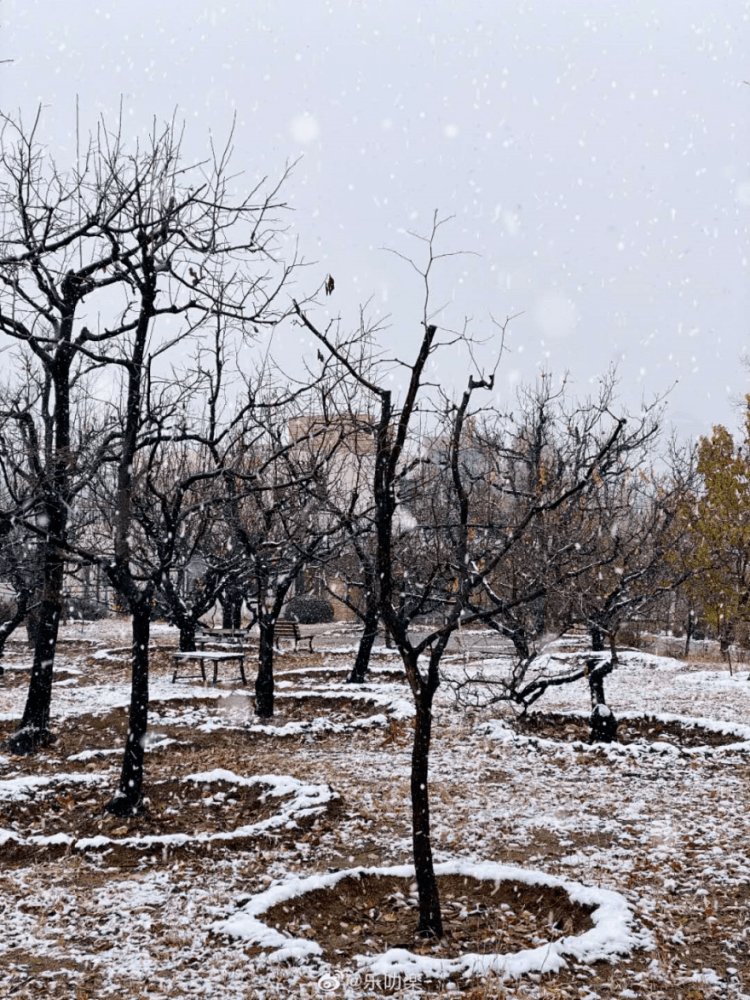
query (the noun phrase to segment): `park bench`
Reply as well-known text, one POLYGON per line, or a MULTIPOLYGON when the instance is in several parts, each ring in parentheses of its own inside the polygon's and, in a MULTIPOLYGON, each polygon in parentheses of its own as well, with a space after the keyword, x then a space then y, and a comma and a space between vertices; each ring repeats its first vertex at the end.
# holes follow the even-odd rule
POLYGON ((285 639, 293 641, 295 650, 300 642, 308 642, 309 646, 309 651, 313 653, 312 644, 314 636, 312 635, 303 636, 300 631, 298 623, 294 622, 277 622, 275 626, 274 633, 275 642, 277 649, 280 649, 280 640, 285 639))
POLYGON ((236 660, 238 664, 241 678, 243 685, 247 684, 244 668, 244 652, 216 652, 201 650, 193 652, 178 652, 171 654, 174 668, 173 683, 177 680, 180 664, 186 662, 198 662, 200 666, 201 676, 204 682, 206 681, 205 662, 213 663, 213 685, 217 684, 219 664, 236 660))
POLYGON ((209 642, 216 642, 243 645, 251 639, 249 627, 237 628, 223 628, 213 627, 199 623, 196 638, 196 645, 202 646, 209 642))

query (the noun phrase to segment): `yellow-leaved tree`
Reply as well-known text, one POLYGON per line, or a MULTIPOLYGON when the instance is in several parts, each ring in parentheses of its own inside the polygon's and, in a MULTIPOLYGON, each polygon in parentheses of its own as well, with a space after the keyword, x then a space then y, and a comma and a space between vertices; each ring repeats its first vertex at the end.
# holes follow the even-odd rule
POLYGON ((750 618, 750 394, 746 399, 744 442, 737 444, 728 430, 721 425, 715 426, 711 435, 700 439, 698 451, 698 469, 702 482, 702 492, 685 503, 684 516, 690 535, 690 546, 685 557, 697 572, 688 585, 690 596, 718 637, 722 653, 731 666, 730 648, 735 637, 737 624, 750 618))

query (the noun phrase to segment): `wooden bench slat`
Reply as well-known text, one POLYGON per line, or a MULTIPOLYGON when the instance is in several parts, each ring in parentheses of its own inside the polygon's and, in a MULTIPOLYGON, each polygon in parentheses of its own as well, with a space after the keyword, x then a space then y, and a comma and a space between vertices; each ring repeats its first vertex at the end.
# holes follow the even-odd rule
POLYGON ((309 645, 309 651, 313 653, 312 644, 315 635, 303 636, 300 631, 298 622, 276 622, 274 629, 274 638, 278 650, 279 646, 278 640, 282 638, 294 639, 294 649, 296 649, 300 641, 306 641, 309 645))
POLYGON ((233 629, 215 628, 203 625, 200 625, 197 631, 196 640, 203 641, 215 639, 216 641, 238 642, 242 644, 251 638, 249 628, 233 629))

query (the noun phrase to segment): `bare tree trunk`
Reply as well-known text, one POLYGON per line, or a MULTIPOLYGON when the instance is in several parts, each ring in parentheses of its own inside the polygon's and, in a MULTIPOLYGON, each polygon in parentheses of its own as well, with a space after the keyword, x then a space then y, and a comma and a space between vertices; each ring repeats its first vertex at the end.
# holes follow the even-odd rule
POLYGON ((597 667, 601 668, 601 663, 597 660, 592 658, 587 661, 589 672, 589 687, 592 710, 599 705, 606 704, 604 689, 604 676, 597 667))
POLYGON ((528 660, 531 655, 531 650, 525 629, 521 627, 517 627, 512 629, 499 630, 501 634, 509 638, 513 644, 517 658, 521 662, 528 660))
POLYGON ((603 681, 600 677, 597 685, 592 687, 592 698, 598 698, 593 705, 590 720, 590 728, 589 743, 611 743, 616 741, 617 735, 618 720, 603 698, 603 681))
POLYGON ((591 640, 591 645, 592 651, 599 652, 605 650, 605 633, 603 628, 597 624, 591 624, 589 627, 589 632, 591 640))
POLYGON ((691 641, 693 635, 695 624, 695 616, 692 608, 688 613, 686 628, 686 638, 684 655, 689 657, 691 641))
POLYGON ((226 629, 239 629, 241 626, 241 617, 243 596, 241 589, 232 583, 228 583, 225 587, 224 592, 219 598, 222 608, 222 627, 226 629))
POLYGON ((256 702, 255 707, 255 714, 261 718, 272 718, 274 711, 274 686, 273 665, 274 649, 273 651, 275 621, 260 621, 260 629, 258 671, 255 687, 256 702))
POLYGON ((37 590, 38 599, 35 603, 35 607, 31 610, 27 619, 26 626, 28 644, 31 648, 35 649, 39 641, 40 635, 42 616, 42 601, 37 590))
MULTIPOLYGON (((45 547, 42 597, 38 620, 35 628, 36 638, 33 663, 25 707, 18 731, 8 741, 9 750, 16 755, 29 755, 39 745, 47 745, 54 739, 49 728, 51 704, 53 669, 61 610, 61 598, 64 574, 64 560, 62 554, 52 540, 48 540, 45 547)), ((66 514, 55 511, 58 516, 51 517, 49 524, 50 535, 59 537, 65 530, 66 514)))
POLYGON ((49 727, 54 659, 61 612, 64 577, 64 558, 62 547, 66 541, 70 484, 70 372, 72 357, 70 340, 75 303, 67 302, 70 311, 61 322, 59 347, 48 370, 55 397, 54 418, 54 459, 47 471, 48 480, 44 488, 45 539, 43 553, 42 594, 40 617, 37 628, 34 657, 27 699, 19 730, 10 741, 10 747, 15 754, 31 754, 36 745, 49 743, 52 738, 49 727))
POLYGON ((118 791, 105 808, 107 812, 123 817, 135 814, 142 807, 145 745, 148 717, 149 681, 150 594, 148 599, 143 599, 133 606, 132 631, 132 662, 131 695, 128 733, 118 791))
POLYGON ((433 693, 425 688, 415 700, 416 713, 411 773, 412 824, 413 851, 419 902, 419 919, 417 929, 417 935, 442 938, 443 932, 440 903, 431 846, 428 782, 429 756, 431 737, 433 693))
POLYGON ((182 619, 179 623, 179 650, 182 652, 194 652, 196 649, 196 639, 197 623, 192 617, 182 619))
POLYGON ((593 657, 587 660, 588 678, 592 709, 590 720, 589 743, 610 743, 616 741, 617 735, 618 721, 609 707, 606 703, 604 688, 604 678, 615 669, 617 662, 616 638, 615 629, 610 629, 610 645, 611 657, 609 663, 602 663, 600 659, 593 657))
POLYGON ((369 667, 371 652, 377 636, 379 617, 379 601, 376 589, 369 589, 367 596, 367 603, 364 620, 364 630, 361 637, 354 665, 347 681, 353 683, 361 683, 365 680, 369 667))
POLYGON ((730 676, 733 675, 731 656, 731 646, 734 640, 734 629, 733 624, 724 622, 720 627, 719 634, 720 652, 723 659, 728 663, 730 676))

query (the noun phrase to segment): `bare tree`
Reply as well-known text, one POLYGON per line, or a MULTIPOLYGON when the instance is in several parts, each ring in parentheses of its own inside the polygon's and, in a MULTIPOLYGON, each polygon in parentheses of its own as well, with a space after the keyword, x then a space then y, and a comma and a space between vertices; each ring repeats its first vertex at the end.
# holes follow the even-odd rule
MULTIPOLYGON (((648 419, 626 432, 626 417, 615 417, 604 404, 590 414, 591 432, 578 442, 571 426, 570 439, 577 460, 568 474, 556 480, 554 489, 542 489, 544 482, 534 481, 534 473, 511 484, 493 465, 494 457, 476 446, 475 429, 481 417, 472 401, 476 392, 494 388, 494 373, 472 375, 459 403, 442 405, 442 421, 435 439, 443 443, 426 462, 421 444, 409 442, 414 415, 437 402, 426 379, 428 361, 438 347, 461 340, 473 349, 466 333, 440 332, 430 315, 430 282, 435 263, 441 258, 434 250, 438 221, 426 241, 427 261, 423 268, 410 261, 421 276, 425 291, 421 338, 415 361, 406 364, 407 383, 403 399, 398 405, 387 383, 358 368, 347 342, 339 342, 315 325, 302 308, 297 307, 298 320, 322 342, 340 366, 377 400, 379 410, 373 492, 377 538, 377 564, 381 617, 395 639, 414 698, 416 714, 411 773, 412 835, 419 900, 418 934, 442 936, 442 919, 431 851, 428 772, 433 700, 441 680, 440 663, 452 634, 467 625, 486 623, 507 635, 520 608, 536 607, 570 568, 560 568, 554 576, 518 579, 509 587, 508 572, 516 555, 533 536, 540 523, 581 505, 600 480, 621 468, 624 456, 647 431, 648 419), (430 513, 417 516, 413 528, 405 532, 399 522, 399 498, 412 471, 420 469, 422 478, 416 492, 442 498, 427 505, 430 513), (425 614, 440 609, 439 622, 424 631, 425 614), (430 478, 430 488, 425 490, 424 477, 430 478)), ((563 564, 562 554, 547 553, 539 562, 546 570, 563 564)), ((543 448, 537 460, 537 473, 544 471, 543 448)))
MULTIPOLYGON (((115 557, 109 576, 127 591, 134 620, 142 621, 146 595, 127 586, 133 460, 137 445, 146 370, 173 344, 198 336, 206 321, 219 314, 240 335, 277 320, 277 297, 293 266, 278 260, 278 186, 263 194, 262 187, 237 200, 230 192, 229 147, 213 153, 206 162, 188 167, 181 160, 181 136, 173 125, 154 130, 146 144, 129 152, 118 130, 113 134, 102 124, 92 138, 79 164, 62 173, 36 140, 38 120, 29 129, 5 117, 0 164, 0 332, 22 347, 21 364, 39 366, 37 420, 31 409, 8 415, 24 425, 33 440, 44 549, 41 622, 26 706, 18 734, 11 741, 16 752, 28 752, 49 737, 51 679, 62 597, 70 508, 79 467, 72 436, 83 425, 79 412, 75 411, 75 387, 89 376, 101 387, 123 386, 122 420, 101 455, 87 458, 88 476, 109 450, 109 460, 117 465, 118 504, 114 523, 115 557)), ((144 644, 143 627, 134 641, 134 677, 144 674, 137 652, 144 644)))
POLYGON ((490 679, 475 672, 463 680, 463 696, 477 704, 505 700, 526 710, 550 688, 587 678, 592 702, 592 740, 612 740, 617 725, 604 697, 604 679, 617 666, 616 639, 621 624, 643 613, 681 585, 687 576, 669 556, 678 539, 677 511, 691 463, 676 455, 656 473, 653 463, 659 440, 659 401, 645 408, 637 418, 622 422, 615 442, 607 446, 614 422, 616 380, 613 373, 602 382, 598 396, 570 406, 563 391, 552 393, 544 383, 522 400, 522 414, 513 431, 486 428, 484 449, 499 462, 492 474, 492 489, 508 495, 493 516, 495 534, 513 530, 534 509, 541 510, 514 550, 503 562, 498 579, 488 577, 486 596, 496 608, 491 624, 514 643, 516 657, 509 675, 490 679), (583 625, 593 638, 591 654, 550 655, 551 643, 575 625, 583 625), (534 599, 516 603, 525 594, 534 599))
MULTIPOLYGON (((442 937, 442 921, 437 883, 434 872, 430 832, 428 770, 432 723, 432 702, 440 682, 439 663, 450 635, 460 620, 460 606, 447 625, 421 640, 410 634, 410 626, 419 608, 398 603, 393 541, 397 508, 397 485, 405 474, 404 463, 412 464, 407 448, 410 426, 419 400, 428 361, 441 344, 437 326, 431 320, 429 312, 429 282, 434 265, 440 258, 433 248, 440 224, 436 218, 430 235, 426 241, 428 263, 419 271, 425 288, 422 337, 415 361, 405 364, 408 382, 403 402, 397 407, 392 391, 358 366, 348 343, 337 343, 324 331, 320 330, 295 302, 296 310, 301 323, 323 343, 342 368, 376 399, 379 411, 376 424, 376 453, 373 482, 380 612, 398 647, 415 702, 416 718, 411 773, 412 835, 419 904, 418 934, 442 937), (420 668, 419 659, 430 648, 426 673, 420 668)), ((479 380, 472 389, 489 383, 479 380)))
POLYGON ((337 508, 328 501, 334 461, 348 429, 324 413, 312 412, 303 402, 304 395, 280 388, 257 395, 257 403, 246 412, 246 437, 234 466, 225 474, 225 515, 235 543, 247 563, 243 576, 246 602, 253 605, 260 633, 255 712, 262 718, 274 715, 274 685, 273 668, 275 627, 290 592, 308 568, 327 556, 342 528, 337 508))

